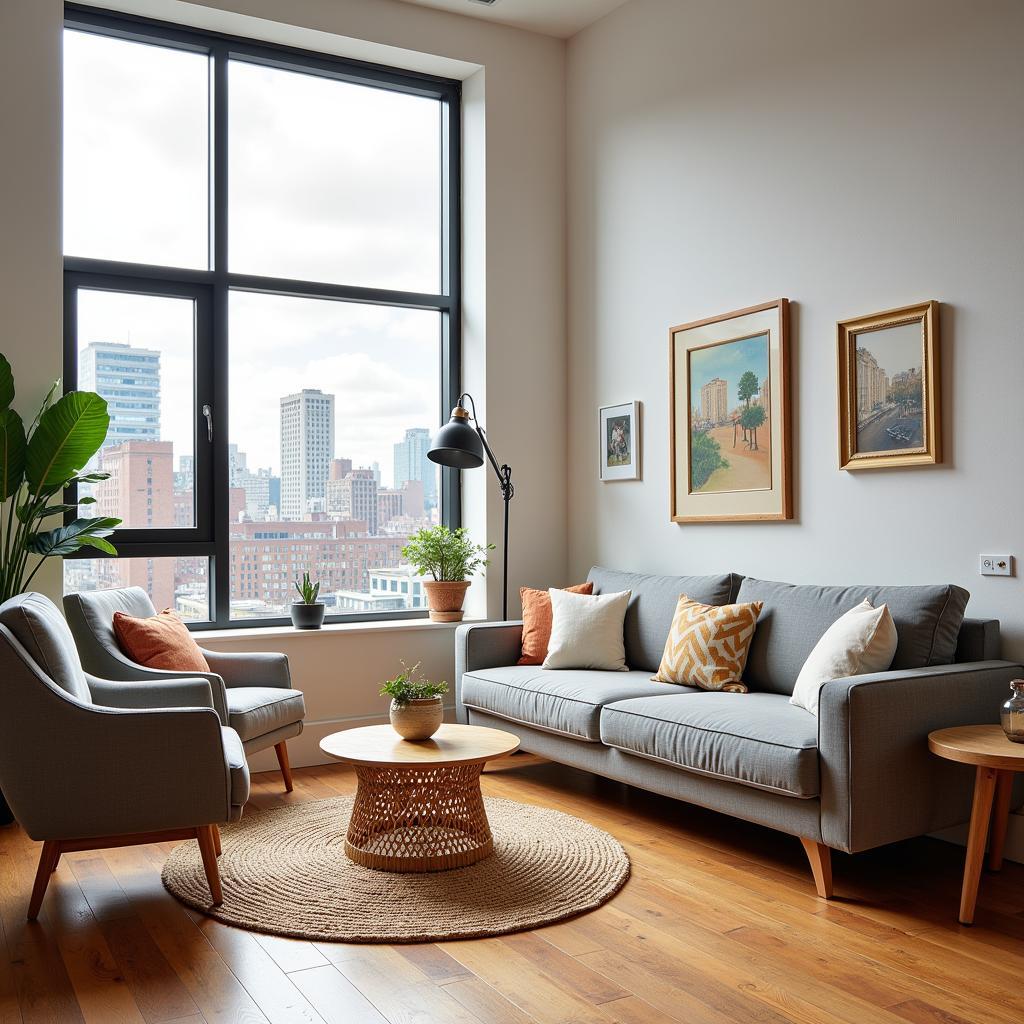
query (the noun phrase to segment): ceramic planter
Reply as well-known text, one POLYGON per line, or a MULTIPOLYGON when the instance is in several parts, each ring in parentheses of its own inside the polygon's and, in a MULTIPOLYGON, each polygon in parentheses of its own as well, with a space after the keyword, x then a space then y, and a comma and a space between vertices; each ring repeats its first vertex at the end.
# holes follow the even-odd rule
POLYGON ((443 708, 442 697, 437 697, 413 700, 400 704, 392 701, 390 708, 390 721, 396 732, 407 740, 426 740, 436 732, 442 723, 443 717, 443 708))
POLYGON ((307 604, 302 602, 294 602, 290 609, 293 626, 297 629, 308 630, 320 629, 324 621, 326 606, 322 603, 307 604))
POLYGON ((470 581, 426 581, 424 585, 429 609, 429 616, 432 621, 445 622, 461 621, 464 615, 463 606, 467 589, 470 585, 470 581))

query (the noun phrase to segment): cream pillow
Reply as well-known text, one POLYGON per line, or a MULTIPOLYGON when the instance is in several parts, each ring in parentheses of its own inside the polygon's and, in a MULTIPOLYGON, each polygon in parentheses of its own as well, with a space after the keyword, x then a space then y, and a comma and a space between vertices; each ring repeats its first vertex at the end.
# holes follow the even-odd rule
POLYGON ((847 612, 831 625, 815 646, 799 673, 790 702, 817 716, 820 688, 825 682, 834 679, 887 670, 891 665, 897 646, 897 632, 891 615, 886 604, 874 609, 866 599, 861 604, 847 612))
POLYGON ((547 654, 541 666, 545 669, 592 669, 612 671, 626 671, 623 631, 625 613, 631 596, 631 591, 591 596, 555 589, 549 589, 552 605, 552 625, 547 654))

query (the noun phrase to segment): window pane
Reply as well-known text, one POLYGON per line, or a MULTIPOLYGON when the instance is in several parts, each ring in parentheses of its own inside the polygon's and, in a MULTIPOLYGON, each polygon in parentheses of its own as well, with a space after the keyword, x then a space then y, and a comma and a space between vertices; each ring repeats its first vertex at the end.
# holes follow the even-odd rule
POLYGON ((433 293, 440 289, 441 208, 440 193, 440 101, 235 61, 230 64, 229 109, 230 269, 235 272, 433 293))
POLYGON ((172 607, 182 618, 192 621, 209 621, 209 561, 203 557, 166 557, 138 558, 114 559, 64 559, 64 594, 69 593, 137 586, 147 591, 157 611, 172 607))
POLYGON ((209 60, 208 56, 67 29, 64 33, 64 250, 68 255, 203 269, 208 268, 208 158, 209 60))
POLYGON ((390 610, 425 606, 421 583, 401 561, 401 549, 411 531, 440 521, 438 467, 425 458, 430 438, 440 422, 440 313, 235 292, 230 303, 231 616, 237 618, 286 615, 295 593, 293 583, 305 570, 321 580, 321 596, 330 612, 390 610))
POLYGON ((83 514, 121 517, 124 528, 192 528, 195 524, 194 465, 195 411, 195 304, 192 299, 83 289, 78 291, 78 387, 96 392, 107 401, 110 423, 105 443, 89 467, 111 474, 110 479, 80 491, 96 498, 96 503, 83 508, 83 514))

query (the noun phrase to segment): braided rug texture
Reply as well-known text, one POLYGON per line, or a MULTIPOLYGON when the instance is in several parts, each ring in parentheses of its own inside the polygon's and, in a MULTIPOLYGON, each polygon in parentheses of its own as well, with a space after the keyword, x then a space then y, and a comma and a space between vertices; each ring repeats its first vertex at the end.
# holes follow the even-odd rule
POLYGON ((343 851, 352 797, 339 797, 251 814, 222 830, 223 852, 219 861, 224 900, 220 907, 212 907, 197 842, 182 843, 169 854, 162 876, 165 887, 182 902, 227 924, 261 932, 304 939, 361 943, 408 943, 491 936, 535 928, 597 908, 611 898, 627 881, 631 864, 621 844, 606 832, 559 811, 496 798, 484 798, 496 848, 493 856, 468 867, 443 872, 401 873, 378 871, 352 864, 343 851))

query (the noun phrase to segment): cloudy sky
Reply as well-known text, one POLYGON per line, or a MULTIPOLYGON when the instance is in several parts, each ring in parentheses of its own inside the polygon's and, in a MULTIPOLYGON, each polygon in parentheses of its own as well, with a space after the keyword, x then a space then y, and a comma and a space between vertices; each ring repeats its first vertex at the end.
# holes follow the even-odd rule
MULTIPOLYGON (((430 292, 440 288, 440 105, 434 101, 233 62, 230 71, 230 269, 237 272, 430 292)), ((65 32, 65 251, 71 254, 203 269, 207 267, 208 63, 206 57, 76 32, 65 32)), ((336 394, 336 453, 360 464, 381 463, 385 484, 391 480, 392 446, 409 427, 439 424, 439 314, 342 303, 234 293, 230 308, 230 434, 254 466, 279 468, 278 413, 280 396, 307 386, 336 394)), ((191 452, 193 356, 188 301, 93 292, 80 301, 79 344, 97 340, 124 341, 162 351, 162 436, 175 442, 176 454, 191 452)))

